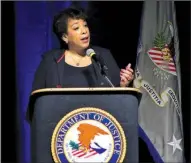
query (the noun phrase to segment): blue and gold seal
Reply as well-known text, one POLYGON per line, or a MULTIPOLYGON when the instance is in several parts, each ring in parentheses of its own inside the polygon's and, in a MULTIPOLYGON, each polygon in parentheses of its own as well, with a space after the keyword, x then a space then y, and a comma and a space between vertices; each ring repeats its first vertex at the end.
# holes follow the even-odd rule
POLYGON ((79 108, 69 113, 60 120, 55 129, 53 133, 51 144, 51 150, 54 162, 58 163, 75 162, 110 162, 114 163, 123 162, 124 158, 126 154, 126 140, 124 132, 121 126, 115 118, 107 112, 97 108, 79 108))

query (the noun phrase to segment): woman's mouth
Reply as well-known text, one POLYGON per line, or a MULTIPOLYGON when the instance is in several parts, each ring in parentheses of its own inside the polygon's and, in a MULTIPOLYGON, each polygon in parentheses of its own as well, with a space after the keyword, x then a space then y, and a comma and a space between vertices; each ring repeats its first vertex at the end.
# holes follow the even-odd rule
POLYGON ((89 41, 89 37, 84 37, 80 40, 84 43, 87 43, 89 41))

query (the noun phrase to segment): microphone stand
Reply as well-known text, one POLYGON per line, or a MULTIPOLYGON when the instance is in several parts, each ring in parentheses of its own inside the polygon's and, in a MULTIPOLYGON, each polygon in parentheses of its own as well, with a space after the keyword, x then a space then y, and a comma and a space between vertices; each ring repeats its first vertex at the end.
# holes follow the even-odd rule
POLYGON ((107 76, 105 75, 103 75, 111 87, 115 87, 114 86, 107 76))
POLYGON ((107 76, 106 72, 108 69, 106 65, 105 65, 103 60, 100 56, 99 60, 97 56, 95 56, 94 59, 97 63, 101 71, 101 73, 106 80, 108 84, 112 87, 115 87, 107 76))
POLYGON ((104 77, 108 83, 111 87, 115 87, 107 76, 106 74, 106 70, 109 69, 104 65, 105 66, 100 65, 101 69, 101 73, 104 77))

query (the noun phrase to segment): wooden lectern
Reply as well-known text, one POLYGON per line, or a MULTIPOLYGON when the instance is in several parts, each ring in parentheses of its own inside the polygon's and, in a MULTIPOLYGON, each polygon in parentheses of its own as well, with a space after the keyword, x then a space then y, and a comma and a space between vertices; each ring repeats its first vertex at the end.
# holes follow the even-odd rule
POLYGON ((42 89, 32 92, 29 104, 29 112, 31 128, 31 162, 34 163, 69 162, 110 162, 108 163, 117 162, 125 162, 123 163, 139 162, 138 157, 138 108, 141 97, 141 93, 138 89, 130 88, 51 88, 46 89, 42 89))

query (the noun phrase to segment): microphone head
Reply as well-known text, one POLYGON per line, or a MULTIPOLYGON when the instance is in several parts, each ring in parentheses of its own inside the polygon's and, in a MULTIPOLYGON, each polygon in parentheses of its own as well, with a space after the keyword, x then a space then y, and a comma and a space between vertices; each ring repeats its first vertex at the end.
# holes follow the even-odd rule
POLYGON ((92 49, 90 48, 86 50, 86 55, 90 57, 93 57, 91 56, 95 55, 95 51, 92 49))

